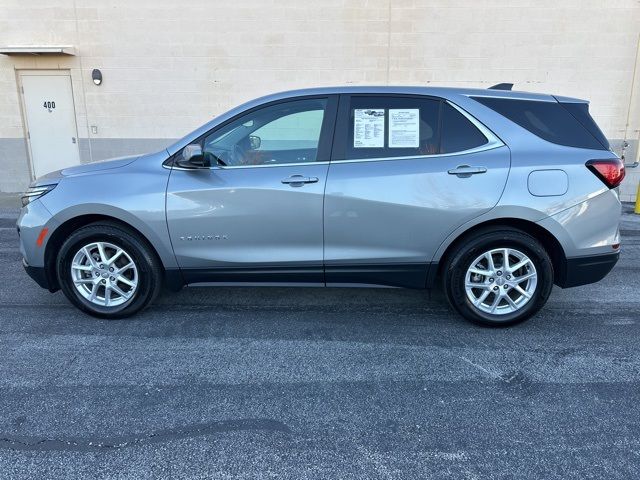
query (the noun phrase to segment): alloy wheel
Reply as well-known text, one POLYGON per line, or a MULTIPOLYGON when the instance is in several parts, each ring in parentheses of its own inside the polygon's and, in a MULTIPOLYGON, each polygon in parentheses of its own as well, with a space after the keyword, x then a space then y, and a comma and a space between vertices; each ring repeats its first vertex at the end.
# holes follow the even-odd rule
POLYGON ((76 289, 85 299, 94 304, 103 307, 114 307, 122 305, 132 299, 138 287, 138 268, 130 255, 122 248, 107 242, 92 242, 80 248, 74 256, 70 268, 71 278, 76 289))
POLYGON ((524 307, 534 295, 537 285, 538 275, 533 261, 521 251, 511 248, 496 248, 488 251, 480 255, 471 263, 466 272, 465 279, 465 290, 468 299, 475 308, 485 313, 495 315, 506 315, 517 311, 524 307))

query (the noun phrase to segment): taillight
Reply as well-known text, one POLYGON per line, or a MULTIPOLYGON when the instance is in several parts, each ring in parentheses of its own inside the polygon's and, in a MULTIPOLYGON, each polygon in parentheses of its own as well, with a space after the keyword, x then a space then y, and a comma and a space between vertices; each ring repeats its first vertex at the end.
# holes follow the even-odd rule
POLYGON ((615 159, 589 160, 586 165, 601 181, 610 188, 614 188, 620 185, 625 176, 625 169, 622 160, 617 158, 615 159))

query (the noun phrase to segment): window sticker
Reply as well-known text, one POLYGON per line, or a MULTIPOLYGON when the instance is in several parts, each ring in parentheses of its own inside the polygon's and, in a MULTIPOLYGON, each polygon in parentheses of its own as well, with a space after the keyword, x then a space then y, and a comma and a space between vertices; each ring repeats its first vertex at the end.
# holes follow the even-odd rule
POLYGON ((389 148, 418 148, 420 135, 419 132, 419 109, 389 109, 389 133, 388 144, 389 148))
POLYGON ((385 109, 354 109, 354 148, 384 148, 385 109))

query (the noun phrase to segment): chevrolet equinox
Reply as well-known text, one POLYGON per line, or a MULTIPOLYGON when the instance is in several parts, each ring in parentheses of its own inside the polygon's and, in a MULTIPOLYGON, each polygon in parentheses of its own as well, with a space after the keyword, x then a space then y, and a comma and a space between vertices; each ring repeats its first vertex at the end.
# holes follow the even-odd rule
POLYGON ((71 303, 88 314, 104 318, 130 317, 153 301, 163 286, 172 291, 193 284, 369 285, 428 289, 440 282, 452 307, 469 320, 486 325, 510 325, 530 317, 546 303, 554 284, 565 289, 601 280, 618 261, 620 204, 617 190, 625 168, 590 115, 587 100, 511 90, 503 84, 490 89, 403 87, 354 87, 309 89, 269 95, 232 109, 159 152, 67 168, 36 179, 23 196, 18 226, 24 268, 39 285, 53 292, 61 288, 71 303))

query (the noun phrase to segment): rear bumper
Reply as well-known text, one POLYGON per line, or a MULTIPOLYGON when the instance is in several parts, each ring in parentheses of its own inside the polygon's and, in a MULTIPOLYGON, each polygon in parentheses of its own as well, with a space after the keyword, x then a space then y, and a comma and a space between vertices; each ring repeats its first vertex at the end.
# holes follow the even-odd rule
POLYGON ((599 281, 605 277, 613 268, 619 259, 619 251, 611 254, 604 254, 589 256, 569 258, 564 262, 556 279, 556 284, 563 288, 567 288, 594 283, 599 281))

